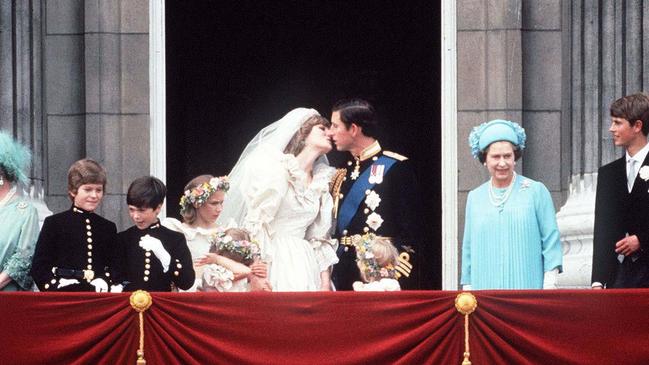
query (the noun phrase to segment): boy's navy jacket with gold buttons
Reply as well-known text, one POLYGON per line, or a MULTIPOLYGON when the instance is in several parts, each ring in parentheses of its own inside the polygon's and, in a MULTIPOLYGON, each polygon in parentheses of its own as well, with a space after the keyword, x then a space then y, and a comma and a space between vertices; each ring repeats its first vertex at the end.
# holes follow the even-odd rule
POLYGON ((134 226, 119 234, 122 260, 119 266, 119 280, 124 284, 124 291, 144 290, 149 291, 171 291, 173 286, 185 290, 191 288, 195 280, 195 273, 193 268, 191 254, 188 248, 186 240, 183 234, 170 230, 157 222, 147 228, 142 230, 134 226), (139 245, 140 239, 147 234, 160 240, 163 246, 172 258, 167 272, 163 272, 163 266, 153 252, 142 249, 139 245))
POLYGON ((30 272, 40 291, 95 291, 95 287, 89 284, 94 278, 103 278, 110 286, 114 267, 115 255, 117 251, 117 231, 114 223, 94 213, 72 206, 69 210, 47 217, 44 222, 36 245, 31 272, 30 272), (60 279, 77 279, 79 283, 58 288, 60 279))

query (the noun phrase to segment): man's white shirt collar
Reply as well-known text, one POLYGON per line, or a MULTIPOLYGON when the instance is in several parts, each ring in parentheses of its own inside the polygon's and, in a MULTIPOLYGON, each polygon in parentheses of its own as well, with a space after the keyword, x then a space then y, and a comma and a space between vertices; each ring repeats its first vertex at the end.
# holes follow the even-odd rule
POLYGON ((631 158, 632 159, 638 162, 638 167, 641 166, 649 152, 649 143, 646 143, 644 147, 633 156, 629 156, 628 150, 626 153, 626 158, 627 164, 631 158))
POLYGON ((633 190, 634 183, 640 169, 649 151, 649 142, 645 146, 632 157, 626 151, 626 168, 625 168, 627 176, 627 186, 629 193, 633 190), (633 172, 632 170, 631 160, 637 162, 633 168, 633 172))

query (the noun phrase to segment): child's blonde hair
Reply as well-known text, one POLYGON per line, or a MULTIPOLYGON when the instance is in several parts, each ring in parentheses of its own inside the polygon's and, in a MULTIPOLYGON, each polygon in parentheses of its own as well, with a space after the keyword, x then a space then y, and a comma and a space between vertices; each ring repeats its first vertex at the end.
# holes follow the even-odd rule
POLYGON ((357 262, 361 275, 361 279, 365 282, 371 282, 386 277, 395 278, 394 267, 398 266, 399 252, 392 243, 391 239, 387 237, 370 235, 362 238, 362 244, 366 246, 365 250, 372 252, 372 258, 359 257, 357 262), (387 276, 381 273, 381 268, 386 268, 387 276))
MULTIPOLYGON (((196 208, 192 204, 188 204, 180 209, 180 214, 184 222, 185 223, 191 225, 196 221, 198 213, 196 208)), ((194 189, 204 183, 209 181, 214 177, 211 175, 201 175, 194 178, 188 182, 185 186, 183 191, 190 191, 194 189)), ((181 205, 182 203, 182 195, 181 197, 181 205)))
POLYGON ((250 236, 249 232, 244 229, 238 228, 229 228, 224 231, 225 234, 228 235, 234 239, 239 241, 242 240, 250 241, 250 236))
POLYGON ((373 253, 378 265, 384 267, 390 265, 397 265, 399 257, 398 250, 394 246, 391 241, 389 237, 376 236, 372 243, 371 248, 371 252, 373 253))

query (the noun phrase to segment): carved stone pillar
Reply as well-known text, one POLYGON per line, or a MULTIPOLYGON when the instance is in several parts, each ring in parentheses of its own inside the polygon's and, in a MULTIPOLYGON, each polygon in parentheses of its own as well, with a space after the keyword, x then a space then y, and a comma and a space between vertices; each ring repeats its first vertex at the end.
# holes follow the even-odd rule
POLYGON ((563 245, 563 264, 564 272, 558 276, 558 286, 564 288, 576 288, 589 287, 592 264, 593 234, 594 214, 596 179, 596 174, 587 174, 582 176, 578 175, 573 176, 573 180, 570 184, 569 197, 566 203, 557 214, 557 219, 563 245))
POLYGON ((23 187, 28 194, 32 197, 38 210, 41 221, 52 212, 47 207, 43 199, 44 155, 44 134, 42 114, 41 29, 41 12, 40 1, 2 1, 0 5, 0 126, 2 130, 8 132, 30 148, 33 155, 29 186, 23 187))
POLYGON ((649 59, 643 56, 649 49, 643 47, 645 30, 649 31, 649 18, 642 13, 648 13, 649 1, 633 0, 622 2, 607 0, 596 2, 579 0, 564 3, 563 18, 570 25, 564 32, 564 53, 570 56, 567 68, 571 87, 564 88, 562 125, 571 127, 571 181, 568 199, 557 215, 564 248, 564 273, 559 276, 558 284, 562 287, 589 287, 591 278, 594 212, 597 172, 598 167, 621 157, 624 151, 615 147, 608 129, 610 125, 609 105, 617 98, 646 89, 649 78, 649 59))
POLYGON ((43 1, 43 18, 48 30, 43 34, 44 106, 48 156, 47 175, 47 200, 53 211, 69 209, 70 203, 67 192, 67 170, 74 161, 86 157, 96 160, 106 168, 108 177, 105 194, 97 213, 116 223, 119 230, 130 226, 126 205, 125 194, 131 181, 149 173, 149 76, 148 1, 43 1))

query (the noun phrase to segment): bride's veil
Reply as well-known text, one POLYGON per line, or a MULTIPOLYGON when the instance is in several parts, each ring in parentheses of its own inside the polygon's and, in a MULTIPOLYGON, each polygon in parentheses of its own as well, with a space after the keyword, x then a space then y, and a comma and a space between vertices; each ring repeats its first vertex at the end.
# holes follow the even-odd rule
MULTIPOLYGON (((248 183, 258 176, 247 166, 254 166, 255 159, 267 158, 260 148, 268 149, 282 153, 294 135, 309 117, 320 114, 315 109, 303 108, 297 108, 292 110, 279 120, 263 128, 247 145, 229 175, 230 188, 224 202, 224 208, 216 222, 223 227, 233 220, 240 227, 246 214, 246 202, 242 187, 250 185, 248 183)), ((321 164, 329 165, 327 158, 323 155, 316 161, 316 165, 321 164)))

